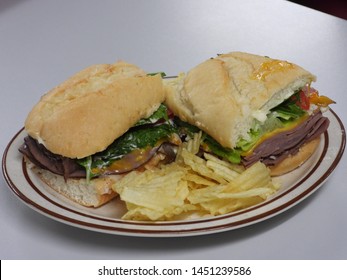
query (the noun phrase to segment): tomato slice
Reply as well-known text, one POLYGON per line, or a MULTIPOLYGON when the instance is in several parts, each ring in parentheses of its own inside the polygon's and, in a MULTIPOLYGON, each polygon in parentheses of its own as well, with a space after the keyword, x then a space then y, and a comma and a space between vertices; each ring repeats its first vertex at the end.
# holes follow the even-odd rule
POLYGON ((295 95, 291 98, 293 102, 302 109, 304 110, 308 110, 310 107, 310 100, 305 91, 303 90, 301 90, 298 95, 295 95))
POLYGON ((308 110, 310 107, 310 102, 309 98, 304 91, 300 91, 300 97, 299 104, 296 105, 300 106, 300 108, 304 110, 308 110))
POLYGON ((334 101, 328 97, 327 96, 319 95, 318 91, 310 87, 305 87, 300 91, 298 96, 294 99, 293 100, 297 106, 298 105, 301 109, 305 110, 309 110, 310 106, 310 104, 314 104, 320 107, 326 107, 336 102, 334 101))

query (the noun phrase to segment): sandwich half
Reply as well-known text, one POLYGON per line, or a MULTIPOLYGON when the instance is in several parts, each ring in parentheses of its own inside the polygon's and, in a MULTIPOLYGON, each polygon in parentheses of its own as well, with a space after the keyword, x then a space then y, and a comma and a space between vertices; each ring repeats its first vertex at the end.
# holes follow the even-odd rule
POLYGON ((166 82, 166 104, 178 119, 181 125, 187 131, 201 130, 205 132, 205 138, 202 148, 234 163, 241 164, 247 167, 258 161, 264 162, 271 169, 272 175, 280 175, 288 172, 299 166, 312 155, 319 143, 321 134, 327 130, 330 121, 321 113, 334 101, 324 96, 319 96, 318 92, 311 87, 311 83, 316 80, 315 76, 298 65, 287 61, 241 52, 230 52, 205 61, 195 67, 188 72, 166 82))
POLYGON ((44 95, 31 111, 25 122, 25 129, 28 134, 19 150, 24 156, 27 163, 45 183, 64 196, 82 205, 87 206, 97 207, 107 202, 117 195, 111 188, 119 178, 131 171, 144 169, 157 164, 166 158, 163 146, 168 142, 173 142, 177 140, 173 126, 170 122, 166 108, 162 103, 165 96, 161 75, 148 75, 137 66, 121 61, 114 64, 103 64, 93 65, 77 73, 44 95))

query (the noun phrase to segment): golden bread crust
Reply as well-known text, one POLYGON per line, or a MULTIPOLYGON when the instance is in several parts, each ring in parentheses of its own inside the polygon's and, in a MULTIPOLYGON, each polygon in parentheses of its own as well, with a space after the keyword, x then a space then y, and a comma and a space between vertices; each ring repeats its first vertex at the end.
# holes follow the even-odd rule
POLYGON ((175 80, 165 82, 166 92, 166 105, 181 119, 197 126, 215 139, 224 147, 234 148, 239 138, 246 138, 249 131, 255 119, 264 120, 270 109, 276 106, 294 93, 294 91, 316 79, 313 75, 297 65, 284 61, 246 53, 232 52, 206 61, 196 66, 185 75, 180 76, 175 80))
POLYGON ((31 163, 27 158, 26 163, 28 168, 32 170, 38 177, 44 183, 51 188, 56 192, 72 201, 84 206, 89 207, 98 207, 108 202, 117 196, 117 193, 113 191, 113 187, 121 176, 119 175, 109 176, 92 179, 89 183, 84 178, 78 179, 69 179, 65 180, 62 176, 54 174, 52 172, 40 168, 31 163))
POLYGON ((111 65, 107 64, 94 65, 85 69, 74 75, 42 97, 38 103, 29 114, 25 123, 25 128, 29 135, 36 139, 52 152, 70 158, 82 158, 103 150, 124 133, 139 120, 152 114, 164 100, 164 91, 160 75, 152 76, 147 76, 145 72, 136 66, 122 61, 111 65))

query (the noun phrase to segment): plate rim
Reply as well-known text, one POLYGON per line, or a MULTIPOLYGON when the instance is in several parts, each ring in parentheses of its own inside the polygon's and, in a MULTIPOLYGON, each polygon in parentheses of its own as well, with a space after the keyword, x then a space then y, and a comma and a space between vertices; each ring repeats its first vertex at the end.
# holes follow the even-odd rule
MULTIPOLYGON (((315 165, 304 177, 299 179, 298 182, 291 186, 281 194, 254 206, 236 212, 204 219, 189 220, 183 221, 157 222, 142 222, 126 221, 118 219, 107 218, 95 218, 95 216, 84 214, 70 208, 66 207, 66 211, 77 212, 74 214, 85 216, 94 220, 99 220, 116 225, 127 225, 131 227, 117 227, 103 224, 84 221, 51 210, 37 203, 22 193, 11 177, 7 169, 8 153, 14 143, 24 130, 22 127, 11 139, 4 150, 2 161, 2 171, 5 181, 11 190, 21 201, 34 210, 48 217, 63 223, 89 230, 112 234, 131 236, 165 237, 202 235, 215 233, 240 228, 254 224, 270 218, 279 214, 296 205, 322 186, 339 164, 344 152, 346 144, 346 135, 344 126, 341 120, 333 110, 329 108, 329 111, 335 119, 339 128, 341 129, 341 141, 340 146, 336 155, 323 174, 319 176, 312 185, 286 202, 259 214, 235 221, 202 227, 182 229, 179 231, 170 227, 209 223, 220 221, 227 221, 234 217, 241 216, 251 211, 263 208, 277 200, 301 186, 303 182, 310 178, 326 155, 329 145, 329 136, 327 131, 324 135, 324 147, 318 161, 315 165)), ((27 183, 42 193, 40 189, 32 182, 27 172, 25 162, 21 160, 22 171, 27 183)), ((48 202, 55 204, 52 200, 48 202)))

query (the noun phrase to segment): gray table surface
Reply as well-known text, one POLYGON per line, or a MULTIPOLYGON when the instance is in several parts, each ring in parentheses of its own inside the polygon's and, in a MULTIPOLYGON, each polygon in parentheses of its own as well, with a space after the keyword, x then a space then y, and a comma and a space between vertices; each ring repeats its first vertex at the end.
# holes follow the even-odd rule
MULTIPOLYGON (((346 65, 347 61, 347 21, 282 0, 265 0, 261 1, 243 0, 220 1, 206 0, 197 1, 189 0, 163 1, 155 0, 141 1, 51 0, 1 0, 0 5, 0 132, 0 149, 2 153, 8 142, 21 127, 31 107, 37 102, 41 95, 80 69, 95 63, 111 63, 120 59, 136 64, 148 72, 163 71, 170 75, 190 69, 198 63, 219 53, 234 51, 244 51, 294 61, 318 76, 315 88, 337 101, 333 108, 343 122, 347 123, 346 65)), ((347 259, 347 214, 346 157, 344 155, 339 166, 324 186, 300 204, 273 218, 242 229, 204 236, 180 238, 150 238, 115 236, 79 229, 50 219, 32 210, 15 197, 1 176, 0 181, 0 259, 347 259)))

